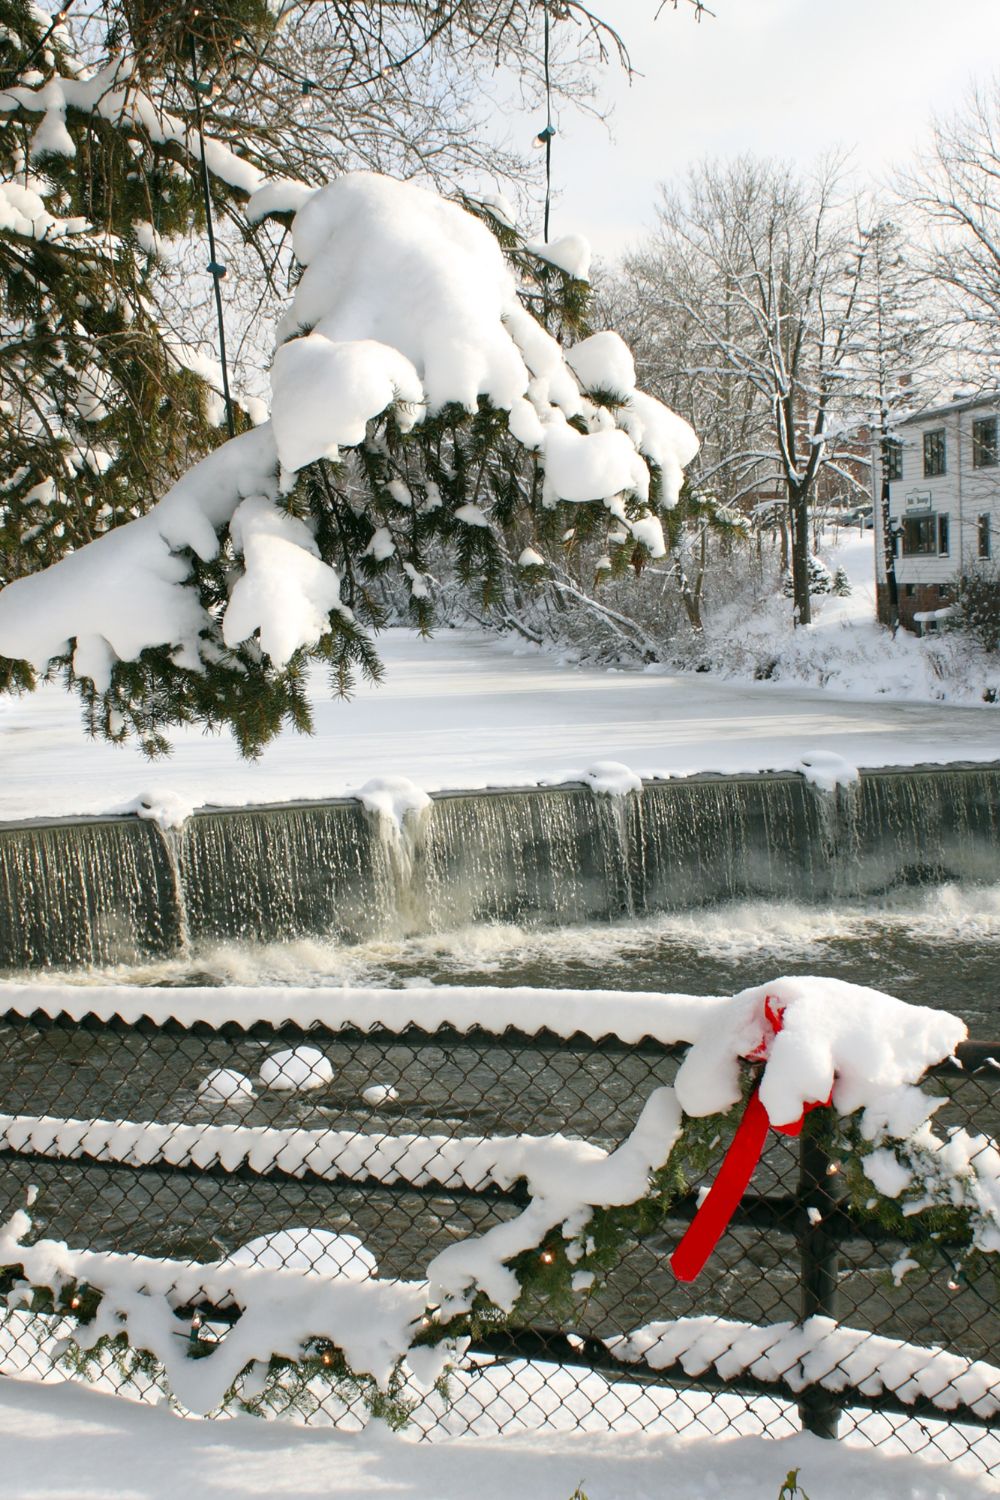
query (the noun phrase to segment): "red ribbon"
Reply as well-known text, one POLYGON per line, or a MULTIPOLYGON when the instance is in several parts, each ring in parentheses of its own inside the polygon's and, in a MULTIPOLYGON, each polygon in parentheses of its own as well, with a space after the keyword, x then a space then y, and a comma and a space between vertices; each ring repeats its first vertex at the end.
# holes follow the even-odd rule
MULTIPOLYGON (((758 1083, 750 1095, 744 1113, 714 1182, 670 1259, 671 1267, 678 1281, 691 1282, 698 1276, 728 1225, 747 1187, 761 1156, 769 1127, 792 1138, 800 1135, 806 1113, 815 1108, 830 1104, 833 1094, 825 1101, 806 1102, 799 1118, 787 1124, 774 1125, 760 1099, 758 1083)), ((763 1003, 769 1030, 747 1058, 752 1061, 766 1060, 772 1038, 782 1029, 784 1008, 768 996, 763 1003)))

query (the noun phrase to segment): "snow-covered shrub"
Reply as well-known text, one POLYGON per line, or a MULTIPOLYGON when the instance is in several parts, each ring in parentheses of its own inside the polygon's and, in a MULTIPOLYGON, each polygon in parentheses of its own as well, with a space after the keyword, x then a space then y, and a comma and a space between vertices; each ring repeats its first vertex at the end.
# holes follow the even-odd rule
MULTIPOLYGON (((809 593, 816 596, 828 594, 836 591, 834 587, 834 579, 825 563, 816 554, 810 554, 808 569, 809 593)), ((782 593, 787 598, 793 597, 794 592, 792 575, 790 571, 784 575, 782 582, 782 593)), ((843 581, 846 582, 846 574, 843 581)))
POLYGON ((957 610, 950 623, 951 627, 962 629, 990 653, 1000 651, 1000 571, 994 563, 980 562, 966 574, 958 579, 954 587, 954 598, 957 610))

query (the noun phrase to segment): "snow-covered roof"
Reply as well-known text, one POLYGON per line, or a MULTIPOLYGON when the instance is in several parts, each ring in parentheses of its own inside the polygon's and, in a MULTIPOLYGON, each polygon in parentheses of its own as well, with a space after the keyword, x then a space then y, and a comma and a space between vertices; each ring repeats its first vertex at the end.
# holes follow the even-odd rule
POLYGON ((904 427, 921 423, 956 413, 982 408, 991 409, 1000 412, 1000 389, 984 393, 956 395, 951 401, 919 410, 893 424, 897 427, 904 427))

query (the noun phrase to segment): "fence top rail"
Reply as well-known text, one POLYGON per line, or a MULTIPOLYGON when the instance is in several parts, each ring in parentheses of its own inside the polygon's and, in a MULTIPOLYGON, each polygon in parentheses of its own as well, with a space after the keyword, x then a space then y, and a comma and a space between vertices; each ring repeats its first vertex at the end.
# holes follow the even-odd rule
POLYGON ((537 1037, 552 1037, 558 1046, 578 1037, 590 1045, 616 1042, 631 1050, 647 1041, 661 1050, 694 1041, 731 1002, 730 998, 606 990, 440 986, 394 989, 209 987, 167 988, 128 986, 49 985, 0 983, 0 1023, 28 1019, 37 1024, 60 1020, 112 1027, 199 1030, 222 1034, 232 1029, 245 1035, 260 1027, 267 1036, 284 1027, 341 1037, 349 1032, 433 1037, 438 1045, 447 1036, 527 1037, 533 1046, 537 1037))
MULTIPOLYGON (((571 1051, 677 1057, 712 1024, 729 998, 620 991, 438 986, 402 989, 195 987, 182 989, 132 986, 49 985, 0 983, 0 1025, 28 1024, 41 1030, 72 1024, 93 1031, 208 1035, 234 1039, 294 1039, 302 1036, 354 1044, 389 1042, 420 1048, 451 1049, 499 1042, 514 1049, 541 1052, 571 1051)), ((1000 1084, 1000 1041, 969 1040, 957 1046, 953 1055, 927 1069, 929 1076, 959 1080, 971 1076, 1000 1084)))

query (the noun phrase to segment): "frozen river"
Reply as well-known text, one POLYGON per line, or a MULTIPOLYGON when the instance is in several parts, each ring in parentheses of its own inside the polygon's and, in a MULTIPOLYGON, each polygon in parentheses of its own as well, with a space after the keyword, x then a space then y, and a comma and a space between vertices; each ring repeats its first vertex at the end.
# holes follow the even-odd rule
POLYGON ((708 676, 671 676, 657 670, 619 672, 567 666, 539 654, 518 655, 512 644, 469 631, 444 631, 428 641, 398 629, 379 638, 387 678, 377 689, 362 683, 352 701, 332 700, 317 677, 313 737, 284 733, 254 765, 242 762, 228 736, 212 737, 195 730, 176 731, 170 761, 150 766, 136 749, 116 747, 86 739, 77 701, 55 686, 20 699, 0 698, 0 820, 110 811, 145 791, 174 792, 186 805, 259 803, 330 797, 349 792, 374 777, 404 776, 427 790, 527 784, 577 778, 597 761, 617 760, 644 777, 795 768, 802 759, 824 751, 861 767, 1000 759, 1000 710, 847 698, 767 684, 736 685, 708 676))

